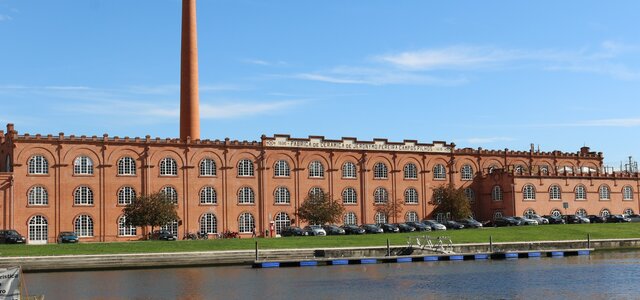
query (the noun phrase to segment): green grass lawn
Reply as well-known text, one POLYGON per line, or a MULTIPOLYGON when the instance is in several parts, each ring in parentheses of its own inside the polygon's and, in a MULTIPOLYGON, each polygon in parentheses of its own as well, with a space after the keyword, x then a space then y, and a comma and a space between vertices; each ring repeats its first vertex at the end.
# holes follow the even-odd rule
POLYGON ((430 232, 424 233, 378 234, 374 235, 311 237, 264 238, 230 239, 190 241, 146 241, 107 243, 95 243, 32 245, 0 245, 0 256, 74 255, 91 254, 178 252, 237 250, 247 250, 254 249, 255 245, 254 241, 258 241, 260 249, 324 248, 339 247, 385 246, 388 238, 392 245, 407 245, 407 237, 413 236, 428 235, 433 237, 444 236, 450 237, 454 243, 465 243, 488 242, 491 235, 496 242, 586 239, 589 233, 592 239, 625 238, 640 238, 640 223, 629 223, 625 224, 592 224, 507 227, 430 232))

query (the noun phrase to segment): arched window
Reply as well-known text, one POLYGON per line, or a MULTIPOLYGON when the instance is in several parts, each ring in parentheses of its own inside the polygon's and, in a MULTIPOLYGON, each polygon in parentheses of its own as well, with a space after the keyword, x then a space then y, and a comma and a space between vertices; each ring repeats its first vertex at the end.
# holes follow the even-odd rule
POLYGON ((404 167, 404 179, 417 179, 418 175, 417 168, 415 164, 411 163, 407 163, 404 167))
POLYGON ((321 162, 317 161, 314 161, 309 164, 309 177, 312 178, 323 178, 324 176, 324 167, 321 162))
POLYGON ((469 188, 465 188, 463 192, 467 198, 467 199, 470 203, 474 203, 475 201, 475 193, 473 189, 469 188))
POLYGON ((488 174, 492 174, 493 173, 499 168, 498 166, 494 164, 495 165, 491 165, 488 169, 488 174))
POLYGON ((375 215, 374 219, 376 224, 380 224, 387 223, 387 217, 384 213, 380 212, 377 212, 375 215))
POLYGON ((514 173, 517 175, 522 175, 524 174, 526 169, 525 168, 523 165, 516 165, 514 169, 514 173))
POLYGON ((530 207, 529 209, 525 210, 523 214, 524 217, 527 218, 531 218, 536 214, 535 210, 531 209, 530 207))
POLYGON ((543 175, 548 175, 549 173, 549 167, 546 165, 542 165, 544 166, 540 166, 540 174, 543 175))
POLYGON ((352 187, 348 187, 343 190, 342 195, 343 204, 357 204, 357 195, 355 189, 351 188, 352 187))
POLYGON ((130 157, 122 157, 122 158, 118 160, 118 175, 136 175, 136 163, 134 159, 130 157))
POLYGON ((254 204, 255 202, 255 195, 253 190, 249 187, 242 187, 238 192, 238 203, 241 204, 254 204))
POLYGON ((464 181, 472 180, 473 178, 473 168, 469 165, 464 165, 461 169, 461 180, 466 180, 464 181))
POLYGON ((212 213, 206 213, 201 216, 200 221, 200 233, 213 234, 217 233, 217 220, 216 216, 212 213))
POLYGON ((624 186, 622 192, 623 190, 623 200, 633 200, 633 190, 631 186, 624 186))
POLYGON ((600 200, 609 200, 610 198, 610 190, 608 186, 605 185, 601 185, 599 189, 600 200))
POLYGON ((357 225, 357 217, 355 213, 353 212, 348 212, 344 215, 343 219, 343 223, 346 225, 357 225))
POLYGON ((254 228, 255 228, 255 224, 253 215, 251 213, 245 212, 240 215, 238 220, 239 224, 239 233, 252 233, 254 228))
POLYGON ((523 187, 523 196, 524 200, 535 200, 536 198, 536 193, 534 185, 528 184, 523 187))
POLYGON ((434 166, 433 171, 433 179, 446 179, 446 169, 443 165, 439 164, 438 164, 434 166))
POLYGON ((562 215, 561 211, 557 209, 553 209, 551 212, 551 215, 555 217, 561 217, 562 215))
POLYGON ((587 211, 584 209, 581 208, 577 210, 575 214, 578 216, 585 217, 589 216, 588 215, 587 211))
POLYGON ((497 185, 493 187, 492 192, 492 200, 495 201, 502 201, 503 199, 503 192, 500 186, 498 185, 497 185))
POLYGON ((45 217, 40 215, 37 215, 32 217, 29 221, 28 230, 28 235, 29 243, 37 244, 46 243, 48 239, 48 223, 45 217))
POLYGON ((624 210, 623 213, 625 216, 629 216, 634 214, 634 213, 633 209, 629 208, 628 208, 624 210))
POLYGON ((11 155, 7 155, 6 157, 5 164, 5 172, 13 172, 13 166, 12 159, 11 155))
POLYGON ((118 193, 118 205, 127 205, 131 204, 136 197, 136 192, 132 187, 126 186, 122 188, 121 188, 118 193))
POLYGON ((75 190, 74 195, 74 204, 77 205, 93 205, 94 203, 94 198, 92 190, 89 187, 85 186, 80 186, 75 190))
POLYGON ((387 179, 388 177, 388 170, 387 166, 383 163, 379 162, 374 165, 374 178, 377 179, 387 179))
POLYGON ((278 160, 274 165, 274 176, 277 177, 290 177, 290 168, 288 162, 284 160, 278 160))
POLYGON ((567 174, 572 174, 573 172, 573 167, 571 166, 562 166, 564 167, 559 167, 558 172, 560 174, 566 173, 567 174))
POLYGON ((605 208, 606 209, 602 209, 600 213, 600 216, 605 217, 607 217, 612 214, 610 212, 609 210, 605 208))
POLYGON ((549 194, 550 200, 561 200, 561 191, 560 186, 556 185, 552 185, 549 190, 549 194))
POLYGON ((216 176, 217 174, 217 169, 216 162, 212 159, 208 158, 204 158, 200 163, 200 176, 216 176))
POLYGON ((275 204, 290 204, 290 194, 289 190, 285 187, 277 187, 275 190, 274 194, 275 204))
POLYGON ((314 197, 316 196, 320 198, 320 197, 324 197, 324 191, 319 187, 314 187, 310 189, 309 194, 310 197, 314 197))
POLYGON ((342 178, 347 178, 351 179, 356 178, 356 166, 354 163, 350 162, 345 162, 342 167, 342 178))
POLYGON ((137 235, 137 231, 135 226, 127 226, 126 221, 126 216, 121 216, 118 220, 118 235, 121 236, 135 236, 137 235))
POLYGON ((48 194, 47 189, 41 186, 35 186, 29 190, 28 197, 28 205, 48 205, 48 194))
POLYGON ((436 221, 440 223, 441 223, 448 220, 450 216, 450 214, 448 213, 437 213, 436 216, 436 221))
POLYGON ((90 216, 86 215, 81 215, 76 218, 74 226, 76 235, 79 237, 93 237, 94 233, 94 225, 93 220, 90 216))
POLYGON ((386 189, 381 187, 377 187, 374 193, 374 203, 377 204, 384 204, 388 202, 388 193, 386 189))
POLYGON ((405 222, 418 222, 419 220, 417 212, 413 211, 410 211, 405 214, 405 222))
POLYGON ((502 218, 503 216, 503 212, 501 211, 495 211, 493 215, 493 219, 495 220, 499 218, 502 218))
POLYGON ((275 217, 275 229, 277 234, 280 234, 283 228, 290 226, 291 226, 291 221, 290 217, 287 213, 283 212, 279 212, 275 217))
POLYGON ((254 166, 252 161, 248 159, 244 159, 239 161, 238 166, 238 176, 243 177, 253 177, 254 175, 254 166))
POLYGON ((179 225, 178 220, 174 220, 160 227, 160 230, 165 230, 171 233, 175 236, 179 235, 178 234, 178 227, 179 225))
POLYGON ((200 204, 208 205, 212 205, 217 204, 217 193, 215 189, 210 186, 206 186, 201 189, 200 194, 200 204))
POLYGON ((406 189, 404 194, 405 200, 405 204, 418 204, 418 193, 416 189, 414 188, 409 188, 407 189, 406 189))
POLYGON ((584 186, 582 185, 577 185, 575 189, 575 200, 586 200, 586 190, 584 186))
POLYGON ((93 173, 93 162, 89 157, 85 156, 78 156, 74 161, 74 174, 79 175, 92 175, 93 173))
POLYGON ((177 163, 173 158, 167 157, 160 161, 160 175, 163 176, 177 176, 177 163))
POLYGON ((178 205, 178 194, 176 189, 171 186, 166 186, 162 188, 161 192, 170 203, 178 205))
POLYGON ((36 175, 42 175, 49 174, 49 163, 45 157, 41 155, 36 155, 29 158, 28 169, 29 174, 36 175))

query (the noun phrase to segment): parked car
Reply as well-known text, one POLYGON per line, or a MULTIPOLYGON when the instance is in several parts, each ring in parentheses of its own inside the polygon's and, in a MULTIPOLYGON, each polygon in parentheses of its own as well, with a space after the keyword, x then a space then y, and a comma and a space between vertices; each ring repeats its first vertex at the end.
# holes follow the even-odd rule
POLYGON ((325 225, 321 227, 325 230, 325 231, 327 235, 345 235, 346 233, 344 229, 336 225, 325 225))
POLYGON ((584 224, 587 223, 585 224, 591 223, 589 218, 584 216, 578 216, 580 215, 576 216, 580 219, 580 223, 584 224))
POLYGON ((531 215, 530 219, 536 220, 537 221, 539 225, 548 224, 549 224, 549 220, 546 218, 536 214, 532 214, 534 215, 531 215))
POLYGON ((386 233, 396 233, 400 232, 400 229, 394 225, 393 224, 385 223, 384 223, 379 225, 383 230, 386 233))
POLYGON ((307 225, 309 226, 305 226, 303 230, 308 233, 309 236, 326 236, 327 234, 325 230, 319 225, 307 225))
POLYGON ((513 217, 514 219, 519 221, 521 224, 522 225, 539 225, 537 221, 532 219, 530 219, 523 217, 515 216, 517 217, 513 217))
POLYGON ((565 224, 565 220, 560 216, 544 215, 543 217, 549 220, 549 224, 565 224))
POLYGON ((175 241, 176 239, 176 237, 170 232, 166 230, 155 230, 151 236, 152 241, 153 240, 158 240, 175 241))
POLYGON ((431 227, 432 230, 445 230, 447 229, 446 226, 434 220, 423 220, 422 223, 426 225, 431 227))
POLYGON ((455 221, 465 226, 463 227, 465 228, 481 228, 483 227, 482 223, 479 222, 471 218, 468 218, 455 221))
POLYGON ((15 230, 0 230, 0 243, 9 244, 24 244, 27 240, 20 234, 15 230))
POLYGON ((346 231, 344 232, 348 235, 355 234, 363 234, 365 233, 365 229, 355 225, 344 225, 340 227, 346 231))
MULTIPOLYGON (((581 217, 577 215, 566 215, 562 217, 566 218, 565 219, 567 224, 578 224, 585 223, 585 220, 581 217)), ((588 220, 587 218, 586 220, 588 220)))
POLYGON ((415 231, 430 231, 432 230, 431 227, 422 223, 416 222, 406 222, 406 224, 415 228, 415 231))
POLYGON ((281 231, 280 235, 284 237, 293 236, 307 236, 305 235, 309 234, 299 227, 295 226, 288 226, 284 228, 281 231))
POLYGON ((520 221, 515 219, 512 217, 498 217, 500 218, 496 218, 493 222, 493 226, 496 227, 514 226, 518 226, 522 224, 521 223, 520 221))
POLYGON ((76 233, 75 232, 65 231, 59 233, 57 240, 58 243, 75 243, 79 242, 79 239, 76 233))
POLYGON ((371 224, 365 224, 360 226, 365 230, 365 232, 369 234, 384 233, 383 229, 378 226, 379 225, 371 224))
POLYGON ((400 232, 411 232, 416 231, 416 228, 405 223, 393 223, 395 224, 392 224, 398 228, 400 232))
POLYGON ((449 221, 444 221, 443 224, 447 229, 462 229, 465 227, 464 225, 452 220, 447 220, 449 221))
POLYGON ((605 223, 606 221, 606 217, 604 217, 597 215, 588 215, 587 217, 590 221, 590 223, 605 223))
POLYGON ((618 223, 631 222, 631 219, 626 217, 623 215, 609 215, 606 222, 609 223, 618 223))
POLYGON ((631 221, 632 222, 640 222, 640 215, 636 214, 631 214, 633 215, 627 215, 627 219, 628 217, 631 221))

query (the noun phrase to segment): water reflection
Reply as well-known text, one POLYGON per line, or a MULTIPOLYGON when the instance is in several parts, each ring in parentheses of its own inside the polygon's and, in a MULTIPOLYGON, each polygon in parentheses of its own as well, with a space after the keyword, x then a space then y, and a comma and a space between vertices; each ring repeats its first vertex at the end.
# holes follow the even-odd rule
POLYGON ((487 299, 510 298, 536 298, 555 299, 578 298, 609 298, 636 299, 640 291, 638 269, 640 262, 640 252, 603 252, 581 257, 524 259, 503 261, 428 262, 420 263, 336 266, 322 267, 269 269, 252 269, 248 267, 227 267, 85 272, 25 274, 29 290, 32 294, 45 294, 47 299, 237 299, 241 298, 280 299, 302 298, 307 299, 331 299, 344 298, 363 299, 400 298, 404 299, 479 298, 487 299))

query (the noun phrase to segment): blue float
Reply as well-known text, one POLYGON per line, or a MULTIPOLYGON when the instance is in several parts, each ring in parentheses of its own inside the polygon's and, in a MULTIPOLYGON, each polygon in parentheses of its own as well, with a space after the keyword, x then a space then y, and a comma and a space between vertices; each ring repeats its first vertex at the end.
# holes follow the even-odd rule
POLYGON ((313 266, 318 266, 318 262, 316 261, 302 261, 298 264, 302 267, 313 266))
POLYGON ((280 267, 280 263, 278 262, 263 262, 261 265, 262 268, 276 268, 280 267))
POLYGON ((474 259, 477 260, 485 260, 489 259, 489 255, 487 254, 476 254, 475 256, 474 254, 474 259))
POLYGON ((579 250, 578 253, 579 256, 588 255, 590 255, 590 250, 579 250))
POLYGON ((332 262, 331 260, 331 265, 348 265, 349 263, 349 261, 347 260, 333 260, 332 262))
POLYGON ((377 260, 375 259, 361 259, 360 262, 362 264, 377 264, 377 260))
POLYGON ((439 259, 439 257, 437 256, 426 256, 422 259, 425 261, 438 261, 439 259))
POLYGON ((538 258, 542 256, 541 252, 529 252, 528 255, 529 258, 538 258))
POLYGON ((553 251, 552 253, 551 251, 551 256, 554 257, 562 257, 564 256, 564 252, 560 251, 553 251))
POLYGON ((449 256, 449 260, 454 261, 459 261, 464 260, 464 256, 460 255, 452 255, 454 256, 449 256))
POLYGON ((505 258, 508 259, 517 259, 519 256, 519 254, 517 253, 505 253, 505 258))
POLYGON ((403 263, 412 262, 412 258, 410 257, 400 257, 402 258, 397 258, 396 261, 398 263, 403 263))

